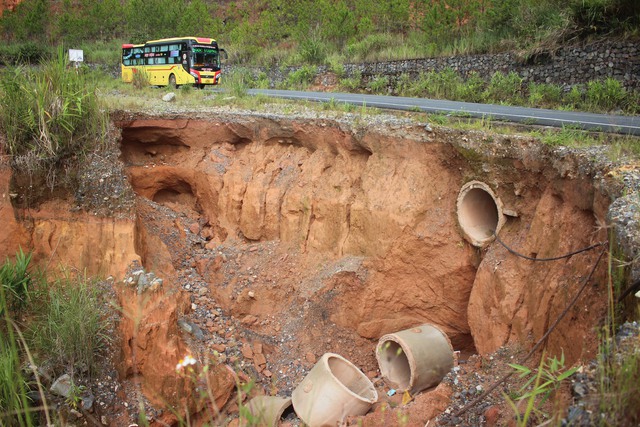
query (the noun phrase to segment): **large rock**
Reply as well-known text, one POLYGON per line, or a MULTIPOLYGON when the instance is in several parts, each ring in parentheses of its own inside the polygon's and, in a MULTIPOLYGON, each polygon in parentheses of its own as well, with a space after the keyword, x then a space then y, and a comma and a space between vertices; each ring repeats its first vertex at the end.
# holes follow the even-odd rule
MULTIPOLYGON (((526 346, 535 343, 555 321, 579 289, 603 248, 599 248, 561 260, 549 262, 534 262, 517 257, 495 243, 488 251, 478 269, 470 296, 468 311, 469 323, 477 350, 482 354, 489 353, 510 342, 518 342, 526 346)), ((607 239, 606 230, 598 228, 597 217, 604 217, 602 200, 581 193, 582 183, 569 180, 548 186, 538 202, 529 227, 516 229, 511 226, 500 234, 508 246, 527 256, 545 258, 562 255, 607 239)), ((564 353, 570 364, 581 357, 588 357, 596 347, 595 319, 599 319, 606 309, 606 298, 601 297, 604 291, 606 264, 606 257, 586 291, 548 339, 548 348, 552 354, 564 353)))

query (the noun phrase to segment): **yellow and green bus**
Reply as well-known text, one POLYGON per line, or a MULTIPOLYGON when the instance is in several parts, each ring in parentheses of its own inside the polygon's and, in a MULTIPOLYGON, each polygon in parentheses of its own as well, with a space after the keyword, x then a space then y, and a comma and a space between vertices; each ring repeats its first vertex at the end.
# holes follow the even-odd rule
POLYGON ((206 85, 215 85, 219 83, 221 71, 221 55, 226 58, 226 52, 218 47, 216 40, 210 38, 196 37, 178 37, 149 41, 143 44, 122 44, 121 78, 125 82, 132 82, 136 73, 144 73, 150 85, 176 87, 180 85, 191 84, 203 89, 206 85))

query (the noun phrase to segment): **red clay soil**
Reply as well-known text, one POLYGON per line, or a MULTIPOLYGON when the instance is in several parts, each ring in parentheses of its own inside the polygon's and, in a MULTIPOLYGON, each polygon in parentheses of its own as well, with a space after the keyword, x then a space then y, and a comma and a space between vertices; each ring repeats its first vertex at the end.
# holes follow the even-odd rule
MULTIPOLYGON (((66 262, 122 280, 131 261, 140 260, 145 269, 163 278, 165 291, 187 301, 183 310, 169 312, 196 327, 203 334, 187 334, 159 359, 144 355, 147 372, 169 372, 182 351, 211 356, 257 380, 256 393, 288 395, 323 353, 334 352, 346 357, 376 382, 382 395, 388 390, 379 378, 374 353, 378 337, 423 323, 433 323, 447 333, 464 362, 474 353, 487 356, 507 345, 530 349, 572 298, 598 255, 594 251, 551 263, 538 263, 515 257, 495 242, 478 249, 465 241, 457 223, 456 200, 460 186, 473 179, 487 182, 511 214, 499 235, 506 244, 531 257, 551 257, 607 239, 606 231, 600 228, 611 200, 592 183, 592 173, 582 157, 570 157, 552 162, 553 153, 529 138, 437 129, 399 120, 360 127, 333 120, 272 118, 252 115, 215 119, 180 117, 119 117, 116 124, 122 128, 121 157, 129 181, 138 198, 135 218, 116 220, 72 211, 63 204, 45 204, 28 212, 29 222, 21 222, 5 196, 0 203, 0 215, 7 231, 0 242, 1 255, 10 254, 19 243, 35 249, 39 260, 66 262)), ((592 357, 597 346, 594 330, 605 309, 606 296, 604 263, 578 303, 547 341, 548 354, 564 354, 569 364, 592 357)), ((451 399, 451 386, 442 384, 434 392, 419 394, 408 408, 409 425, 420 425, 444 411, 451 399)), ((364 425, 393 425, 381 405, 363 420, 364 425)), ((9 194, 8 173, 0 173, 2 193, 9 194)), ((159 377, 152 387, 171 387, 159 377)), ((158 343, 143 347, 153 353, 158 343)), ((233 401, 224 409, 233 415, 233 401)))

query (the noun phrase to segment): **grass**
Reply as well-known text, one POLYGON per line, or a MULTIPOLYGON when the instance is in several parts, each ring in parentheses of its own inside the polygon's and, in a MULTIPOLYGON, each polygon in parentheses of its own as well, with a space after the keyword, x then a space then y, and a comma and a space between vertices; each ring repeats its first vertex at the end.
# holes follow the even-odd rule
MULTIPOLYGON (((15 329, 16 288, 19 289, 18 293, 26 296, 31 291, 27 285, 31 283, 28 270, 30 255, 25 257, 21 250, 15 263, 7 259, 1 268, 0 283, 0 314, 3 318, 0 322, 0 424, 9 425, 30 426, 34 425, 34 417, 30 409, 30 401, 27 396, 29 389, 26 376, 21 368, 22 364, 22 352, 15 329)), ((22 297, 18 301, 23 302, 22 297)))
POLYGON ((48 284, 41 274, 32 274, 31 255, 20 250, 13 261, 7 259, 0 269, 3 273, 0 277, 0 363, 0 425, 28 427, 40 425, 51 425, 50 412, 36 366, 49 366, 55 374, 70 372, 76 377, 93 372, 97 367, 97 356, 106 340, 105 329, 106 325, 102 317, 103 311, 97 297, 97 290, 86 281, 78 280, 64 280, 48 284), (30 394, 35 392, 39 394, 42 401, 42 407, 34 409, 30 394), (21 297, 16 301, 16 288, 21 297))
POLYGON ((67 69, 67 59, 60 47, 57 56, 39 68, 11 67, 4 70, 0 78, 0 122, 6 137, 2 143, 6 152, 11 155, 11 164, 14 171, 31 176, 43 176, 50 190, 57 186, 62 173, 70 164, 82 160, 85 154, 99 146, 105 140, 108 119, 99 102, 91 76, 80 71, 71 71, 67 69))
POLYGON ((99 303, 97 288, 86 278, 71 279, 63 278, 47 284, 41 303, 41 308, 29 330, 29 340, 35 353, 41 357, 46 357, 48 364, 53 367, 56 373, 69 372, 87 373, 91 374, 95 372, 98 356, 109 340, 105 332, 107 328, 104 318, 104 312, 99 303))

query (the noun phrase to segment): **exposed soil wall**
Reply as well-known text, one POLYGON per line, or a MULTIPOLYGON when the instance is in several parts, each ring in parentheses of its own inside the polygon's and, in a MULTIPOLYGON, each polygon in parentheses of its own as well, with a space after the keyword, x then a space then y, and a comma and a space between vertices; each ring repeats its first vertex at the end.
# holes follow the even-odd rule
MULTIPOLYGON (((456 197, 461 186, 472 179, 487 182, 511 213, 500 235, 505 242, 527 255, 545 257, 574 250, 606 239, 606 232, 597 226, 603 223, 610 200, 594 182, 595 170, 576 156, 554 161, 550 151, 527 138, 490 136, 444 130, 430 132, 420 125, 351 127, 342 123, 323 120, 294 120, 239 116, 228 120, 135 118, 118 121, 122 129, 122 157, 135 192, 145 198, 190 214, 207 229, 208 240, 216 244, 276 241, 301 251, 307 258, 322 257, 331 260, 359 256, 363 264, 351 274, 331 278, 329 302, 326 284, 305 291, 310 299, 324 305, 332 321, 370 339, 422 322, 431 322, 443 328, 458 348, 490 352, 508 342, 535 343, 573 295, 594 260, 594 254, 579 255, 567 260, 544 265, 516 258, 496 243, 477 250, 463 239, 456 219, 456 197)), ((574 360, 595 347, 587 338, 604 308, 604 282, 588 290, 589 307, 581 306, 550 341, 553 349, 563 348, 568 358, 574 360)), ((275 291, 269 304, 275 313, 286 308, 293 299, 285 290, 275 291)), ((237 307, 226 286, 213 292, 237 307)), ((242 314, 261 314, 243 308, 242 314)), ((596 276, 602 279, 603 265, 596 276)))
MULTIPOLYGON (((459 193, 465 184, 478 180, 491 196, 471 197, 465 208, 470 212, 497 203, 487 214, 467 217, 470 226, 486 217, 501 226, 497 235, 504 244, 531 259, 554 257, 607 240, 609 224, 630 249, 634 242, 622 228, 636 215, 618 197, 629 189, 624 169, 606 162, 598 149, 578 150, 548 147, 529 137, 447 129, 393 117, 337 115, 321 117, 218 112, 158 116, 115 114, 114 122, 121 131, 118 154, 98 156, 90 162, 75 200, 49 200, 28 208, 11 202, 25 195, 12 193, 8 166, 0 170, 0 213, 5 233, 1 234, 0 253, 11 257, 20 246, 33 250, 36 263, 122 279, 134 260, 163 281, 162 292, 146 294, 126 287, 117 289, 119 304, 130 312, 142 307, 140 324, 127 317, 119 323, 123 346, 118 363, 119 380, 140 382, 149 403, 160 404, 150 393, 171 397, 185 385, 174 380, 172 367, 186 351, 216 361, 220 382, 215 403, 222 408, 234 387, 224 363, 232 363, 251 371, 260 384, 288 394, 323 352, 336 352, 348 358, 372 378, 376 376, 375 342, 381 336, 429 322, 444 330, 463 359, 473 353, 486 355, 508 344, 528 351, 545 333, 585 281, 602 247, 553 262, 538 262, 516 256, 490 235, 468 238, 458 222, 459 193)), ((547 340, 548 355, 564 353, 568 363, 592 357, 597 345, 597 330, 607 306, 606 262, 601 262, 581 298, 547 340)), ((125 406, 109 410, 127 418, 125 406)), ((442 409, 421 407, 425 414, 442 409)))

